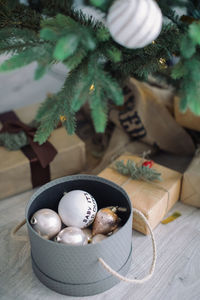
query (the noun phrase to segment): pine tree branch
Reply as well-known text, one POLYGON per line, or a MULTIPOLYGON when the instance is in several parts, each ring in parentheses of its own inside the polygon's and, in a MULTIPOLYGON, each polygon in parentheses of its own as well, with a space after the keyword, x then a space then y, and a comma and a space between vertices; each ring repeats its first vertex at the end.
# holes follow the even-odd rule
POLYGON ((45 142, 48 138, 52 131, 57 127, 58 123, 62 116, 64 119, 63 124, 66 128, 69 134, 73 134, 75 132, 76 124, 75 113, 72 109, 72 103, 74 94, 76 89, 76 85, 78 84, 78 80, 79 76, 82 72, 83 64, 77 68, 71 71, 68 75, 61 90, 57 94, 51 95, 46 99, 40 107, 37 113, 36 117, 36 121, 40 123, 40 125, 35 135, 34 140, 41 144, 45 142))
POLYGON ((180 21, 180 17, 176 14, 175 10, 172 10, 168 3, 167 4, 165 0, 163 1, 159 1, 159 5, 161 9, 164 16, 166 17, 176 25, 179 29, 179 30, 183 31, 185 28, 186 27, 183 22, 180 21))
POLYGON ((11 27, 20 28, 24 28, 33 30, 37 33, 40 27, 40 22, 42 18, 42 15, 33 10, 29 7, 26 6, 22 4, 17 4, 11 9, 8 2, 6 1, 1 1, 0 6, 0 28, 7 28, 11 27))
POLYGON ((128 160, 126 164, 122 161, 118 161, 115 163, 115 167, 118 172, 124 175, 129 176, 133 179, 136 180, 153 181, 157 180, 160 181, 162 180, 161 175, 162 174, 158 172, 154 169, 144 166, 140 166, 136 164, 133 160, 128 160))

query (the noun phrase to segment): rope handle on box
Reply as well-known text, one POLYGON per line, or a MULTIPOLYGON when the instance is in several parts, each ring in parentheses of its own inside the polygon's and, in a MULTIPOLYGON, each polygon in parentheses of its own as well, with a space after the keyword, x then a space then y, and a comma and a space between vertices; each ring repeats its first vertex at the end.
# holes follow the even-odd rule
POLYGON ((99 260, 99 261, 106 270, 111 274, 117 278, 123 281, 130 283, 137 283, 141 284, 149 280, 153 275, 155 268, 157 256, 156 244, 154 234, 148 221, 142 212, 134 208, 133 211, 136 214, 145 222, 149 230, 152 242, 153 252, 153 258, 149 274, 145 277, 142 279, 133 279, 125 277, 121 275, 110 267, 102 258, 97 259, 99 260))
POLYGON ((21 241, 25 241, 27 242, 29 240, 27 236, 25 235, 16 235, 16 234, 26 223, 26 219, 24 219, 11 230, 11 237, 16 240, 21 241))
MULTIPOLYGON (((152 241, 153 253, 153 258, 149 274, 145 277, 142 279, 132 279, 125 277, 121 275, 110 267, 102 258, 97 259, 99 260, 99 261, 106 270, 114 276, 123 281, 130 283, 137 283, 141 284, 149 280, 153 275, 155 268, 157 256, 156 245, 155 238, 153 232, 149 223, 143 213, 138 210, 134 208, 133 211, 136 214, 141 217, 141 218, 146 224, 149 230, 152 241)), ((28 237, 26 236, 17 236, 16 233, 26 224, 26 220, 25 219, 19 223, 16 227, 12 229, 11 233, 11 237, 12 237, 17 240, 22 241, 28 241, 28 237)))

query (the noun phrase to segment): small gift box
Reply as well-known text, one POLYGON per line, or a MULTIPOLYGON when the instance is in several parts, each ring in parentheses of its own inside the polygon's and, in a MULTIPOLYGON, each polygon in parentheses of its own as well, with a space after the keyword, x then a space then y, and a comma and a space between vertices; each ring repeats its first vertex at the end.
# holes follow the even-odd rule
MULTIPOLYGON (((122 187, 126 191, 130 198, 133 207, 141 211, 145 215, 149 222, 152 228, 155 228, 160 222, 166 214, 179 199, 180 194, 181 182, 182 175, 175 171, 154 163, 153 168, 162 175, 162 181, 155 181, 149 182, 142 180, 133 180, 130 176, 126 176, 119 173, 115 168, 115 162, 114 162, 99 174, 99 176, 110 180, 116 183, 122 187)), ((145 234, 149 233, 147 227, 138 216, 134 216, 133 223, 133 228, 145 234)), ((127 160, 133 160, 136 164, 141 162, 141 158, 133 155, 128 154, 124 154, 117 159, 117 161, 122 161, 126 164, 127 160)), ((148 164, 145 166, 148 168, 148 164)))
POLYGON ((183 203, 197 207, 200 207, 200 184, 199 186, 200 180, 200 151, 197 151, 197 153, 188 167, 183 176, 183 182, 182 186, 181 197, 180 199, 183 203))
POLYGON ((10 132, 14 133, 19 131, 19 128, 25 132, 29 141, 29 145, 25 146, 20 150, 10 151, 3 147, 0 147, 0 199, 13 195, 43 184, 53 179, 67 175, 76 173, 81 171, 85 164, 85 144, 75 135, 69 136, 63 127, 54 130, 47 142, 41 146, 33 141, 33 138, 35 133, 34 129, 26 124, 30 123, 33 119, 38 108, 39 104, 17 110, 0 114, 0 122, 3 128, 3 132, 10 132))

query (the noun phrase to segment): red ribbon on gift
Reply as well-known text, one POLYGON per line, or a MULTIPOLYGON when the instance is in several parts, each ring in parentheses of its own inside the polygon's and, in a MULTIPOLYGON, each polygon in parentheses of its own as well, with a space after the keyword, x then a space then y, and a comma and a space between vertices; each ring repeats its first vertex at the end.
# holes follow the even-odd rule
POLYGON ((54 158, 57 153, 57 151, 52 144, 48 141, 41 145, 34 141, 34 137, 36 130, 36 128, 31 127, 21 122, 17 116, 13 111, 11 111, 0 114, 0 121, 3 125, 3 127, 0 131, 0 133, 4 132, 13 133, 17 133, 23 130, 27 136, 29 143, 29 145, 22 147, 21 150, 29 160, 30 162, 31 174, 31 178, 33 187, 41 185, 50 181, 50 171, 49 164, 54 158))

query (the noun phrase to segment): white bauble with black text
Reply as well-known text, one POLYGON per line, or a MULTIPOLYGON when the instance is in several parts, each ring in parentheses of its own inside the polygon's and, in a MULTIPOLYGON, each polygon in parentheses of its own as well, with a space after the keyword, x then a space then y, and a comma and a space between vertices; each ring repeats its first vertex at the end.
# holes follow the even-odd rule
POLYGON ((148 45, 158 37, 162 28, 162 13, 156 1, 152 0, 116 0, 110 8, 107 17, 107 25, 111 35, 116 42, 125 47, 132 49, 141 48, 148 45))
POLYGON ((79 190, 74 190, 65 194, 61 199, 58 206, 58 211, 59 215, 61 218, 63 223, 67 226, 71 226, 81 228, 83 228, 87 227, 93 222, 97 212, 97 204, 93 196, 88 193, 87 191, 79 190))

